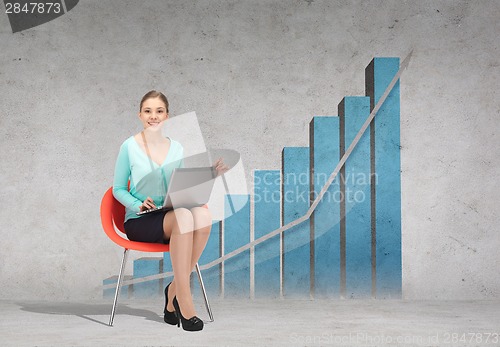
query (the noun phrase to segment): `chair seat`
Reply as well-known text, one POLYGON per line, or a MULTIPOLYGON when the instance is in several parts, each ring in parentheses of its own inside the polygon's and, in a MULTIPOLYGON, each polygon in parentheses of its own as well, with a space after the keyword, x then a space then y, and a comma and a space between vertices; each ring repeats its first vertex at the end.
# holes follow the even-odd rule
POLYGON ((170 248, 169 244, 151 243, 132 241, 124 238, 115 233, 116 234, 109 235, 113 242, 122 247, 131 250, 146 252, 169 252, 169 248, 170 248))

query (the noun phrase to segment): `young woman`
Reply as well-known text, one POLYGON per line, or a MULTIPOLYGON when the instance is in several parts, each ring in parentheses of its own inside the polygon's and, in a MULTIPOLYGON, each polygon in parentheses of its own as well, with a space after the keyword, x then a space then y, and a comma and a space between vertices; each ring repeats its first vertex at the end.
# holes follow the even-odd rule
MULTIPOLYGON (((190 275, 205 247, 209 236, 212 220, 209 209, 204 207, 187 208, 179 208, 166 212, 158 212, 137 216, 137 212, 162 205, 166 192, 166 186, 174 169, 183 165, 183 148, 180 143, 162 135, 161 127, 168 119, 168 99, 161 93, 153 90, 144 95, 140 104, 139 118, 144 128, 140 133, 125 140, 120 149, 115 168, 113 191, 114 197, 126 207, 125 228, 128 238, 134 241, 170 244, 170 255, 175 279, 165 289, 164 321, 175 326, 181 321, 184 330, 194 331, 203 329, 203 321, 197 317, 190 292, 190 275)), ((221 174, 228 170, 220 158, 214 165, 217 173, 221 174)))

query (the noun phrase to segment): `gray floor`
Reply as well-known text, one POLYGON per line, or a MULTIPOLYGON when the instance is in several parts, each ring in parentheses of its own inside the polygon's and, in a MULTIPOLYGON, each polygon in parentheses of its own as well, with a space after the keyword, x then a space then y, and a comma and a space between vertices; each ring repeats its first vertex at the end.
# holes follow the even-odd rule
MULTIPOLYGON (((83 303, 71 302, 46 302, 0 301, 0 346, 235 346, 403 346, 500 346, 500 301, 425 301, 419 302, 384 300, 367 300, 363 301, 343 300, 249 300, 243 301, 227 300, 211 300, 215 321, 207 324, 202 332, 191 333, 163 323, 161 313, 162 299, 146 300, 122 300, 118 307, 113 328, 107 325, 111 306, 109 300, 83 303)), ((205 319, 208 315, 197 301, 199 315, 205 319)))

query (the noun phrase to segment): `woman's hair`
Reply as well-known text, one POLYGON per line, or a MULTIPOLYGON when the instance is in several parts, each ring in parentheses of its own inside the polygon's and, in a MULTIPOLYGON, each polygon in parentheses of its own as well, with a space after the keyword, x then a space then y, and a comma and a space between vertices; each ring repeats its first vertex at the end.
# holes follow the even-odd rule
POLYGON ((168 107, 169 109, 169 104, 167 99, 165 95, 163 93, 153 90, 150 91, 144 95, 140 103, 140 111, 141 113, 143 103, 147 100, 153 98, 160 98, 163 102, 165 104, 166 112, 167 113, 169 112, 168 107))

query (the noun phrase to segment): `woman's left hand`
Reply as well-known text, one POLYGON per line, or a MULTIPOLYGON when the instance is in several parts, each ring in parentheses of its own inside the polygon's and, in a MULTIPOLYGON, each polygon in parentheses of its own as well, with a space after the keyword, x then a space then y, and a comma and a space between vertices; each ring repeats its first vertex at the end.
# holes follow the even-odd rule
POLYGON ((213 166, 215 169, 217 173, 217 176, 219 176, 223 174, 229 170, 229 166, 225 165, 222 158, 219 158, 214 164, 213 166))

